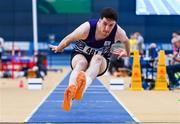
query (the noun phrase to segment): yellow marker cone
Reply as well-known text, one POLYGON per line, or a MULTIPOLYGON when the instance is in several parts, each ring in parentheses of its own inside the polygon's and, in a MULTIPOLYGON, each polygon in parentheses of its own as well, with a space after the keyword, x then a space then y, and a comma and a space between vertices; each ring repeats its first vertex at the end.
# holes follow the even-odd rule
POLYGON ((160 50, 159 53, 158 60, 157 75, 155 83, 155 88, 153 89, 158 90, 168 90, 167 83, 168 85, 166 75, 166 59, 165 52, 162 50, 160 50))
POLYGON ((143 90, 142 86, 141 71, 140 62, 140 58, 139 51, 134 51, 133 63, 132 72, 131 83, 132 81, 131 85, 130 90, 143 90))

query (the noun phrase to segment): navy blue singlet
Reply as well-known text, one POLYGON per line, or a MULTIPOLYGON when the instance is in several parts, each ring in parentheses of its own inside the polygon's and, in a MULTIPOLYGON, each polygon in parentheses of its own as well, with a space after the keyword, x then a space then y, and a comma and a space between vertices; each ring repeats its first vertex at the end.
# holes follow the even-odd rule
POLYGON ((88 36, 85 40, 80 40, 76 41, 76 45, 74 50, 77 52, 78 52, 88 55, 93 55, 98 54, 104 56, 105 58, 109 58, 110 56, 110 48, 111 46, 114 42, 117 29, 117 24, 116 24, 111 32, 108 37, 105 38, 101 40, 96 40, 95 37, 96 27, 98 20, 93 19, 88 21, 90 25, 90 30, 88 36))

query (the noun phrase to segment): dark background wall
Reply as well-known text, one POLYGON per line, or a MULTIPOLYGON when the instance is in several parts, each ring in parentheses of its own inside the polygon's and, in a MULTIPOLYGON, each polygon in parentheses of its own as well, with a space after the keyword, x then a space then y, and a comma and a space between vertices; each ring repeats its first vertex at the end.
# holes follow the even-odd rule
MULTIPOLYGON (((133 32, 137 31, 141 32, 145 39, 145 43, 152 42, 159 42, 166 43, 170 42, 171 37, 171 33, 174 31, 180 30, 180 16, 137 16, 135 13, 135 0, 91 0, 91 7, 92 13, 76 14, 53 14, 49 15, 38 13, 38 23, 39 41, 45 41, 48 39, 48 35, 52 33, 57 34, 58 41, 59 40, 72 31, 78 26, 85 21, 91 18, 98 18, 100 10, 104 7, 110 6, 117 10, 119 14, 119 18, 118 22, 120 26, 124 28, 128 35, 133 32)), ((32 24, 32 5, 31 0, 0 0, 0 36, 7 40, 13 40, 17 41, 26 40, 33 41, 32 24)))
POLYGON ((32 7, 31 0, 1 0, 0 3, 0 36, 4 38, 6 40, 32 40, 32 7))

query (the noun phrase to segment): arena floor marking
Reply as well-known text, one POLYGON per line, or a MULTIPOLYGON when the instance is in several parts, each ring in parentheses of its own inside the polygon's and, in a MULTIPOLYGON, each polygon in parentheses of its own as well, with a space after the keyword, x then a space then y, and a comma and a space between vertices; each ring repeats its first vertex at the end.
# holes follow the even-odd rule
POLYGON ((39 122, 39 123, 48 122, 57 123, 55 122, 68 123, 130 123, 137 122, 137 120, 126 108, 125 109, 123 104, 118 101, 117 102, 117 98, 112 96, 112 93, 105 88, 97 78, 88 89, 84 95, 83 99, 78 101, 74 99, 73 104, 71 109, 68 113, 61 108, 61 104, 63 100, 63 97, 64 91, 68 84, 69 75, 65 77, 65 78, 51 93, 50 95, 43 100, 40 104, 33 112, 31 116, 27 118, 25 122, 30 122, 34 123, 39 122))

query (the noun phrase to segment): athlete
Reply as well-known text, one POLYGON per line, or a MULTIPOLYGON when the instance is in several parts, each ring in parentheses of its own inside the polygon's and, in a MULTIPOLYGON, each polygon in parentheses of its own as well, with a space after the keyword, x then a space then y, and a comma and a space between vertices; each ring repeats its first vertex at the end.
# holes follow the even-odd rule
POLYGON ((75 41, 76 43, 75 47, 72 54, 71 63, 72 71, 70 75, 69 84, 69 85, 66 89, 64 95, 64 100, 62 106, 63 110, 69 111, 71 107, 72 101, 73 99, 80 100, 86 90, 95 78, 104 74, 108 68, 109 58, 111 54, 115 54, 119 57, 126 56, 128 56, 130 51, 129 44, 129 40, 125 32, 117 23, 118 16, 117 15, 116 11, 111 8, 104 8, 101 12, 100 18, 98 19, 92 19, 82 24, 71 33, 64 38, 59 44, 58 46, 50 45, 49 46, 55 53, 58 52, 63 52, 64 48, 66 48, 70 43, 75 41), (126 49, 118 48, 114 50, 111 50, 111 45, 116 42, 114 41, 120 41, 124 44, 125 48, 126 49))

